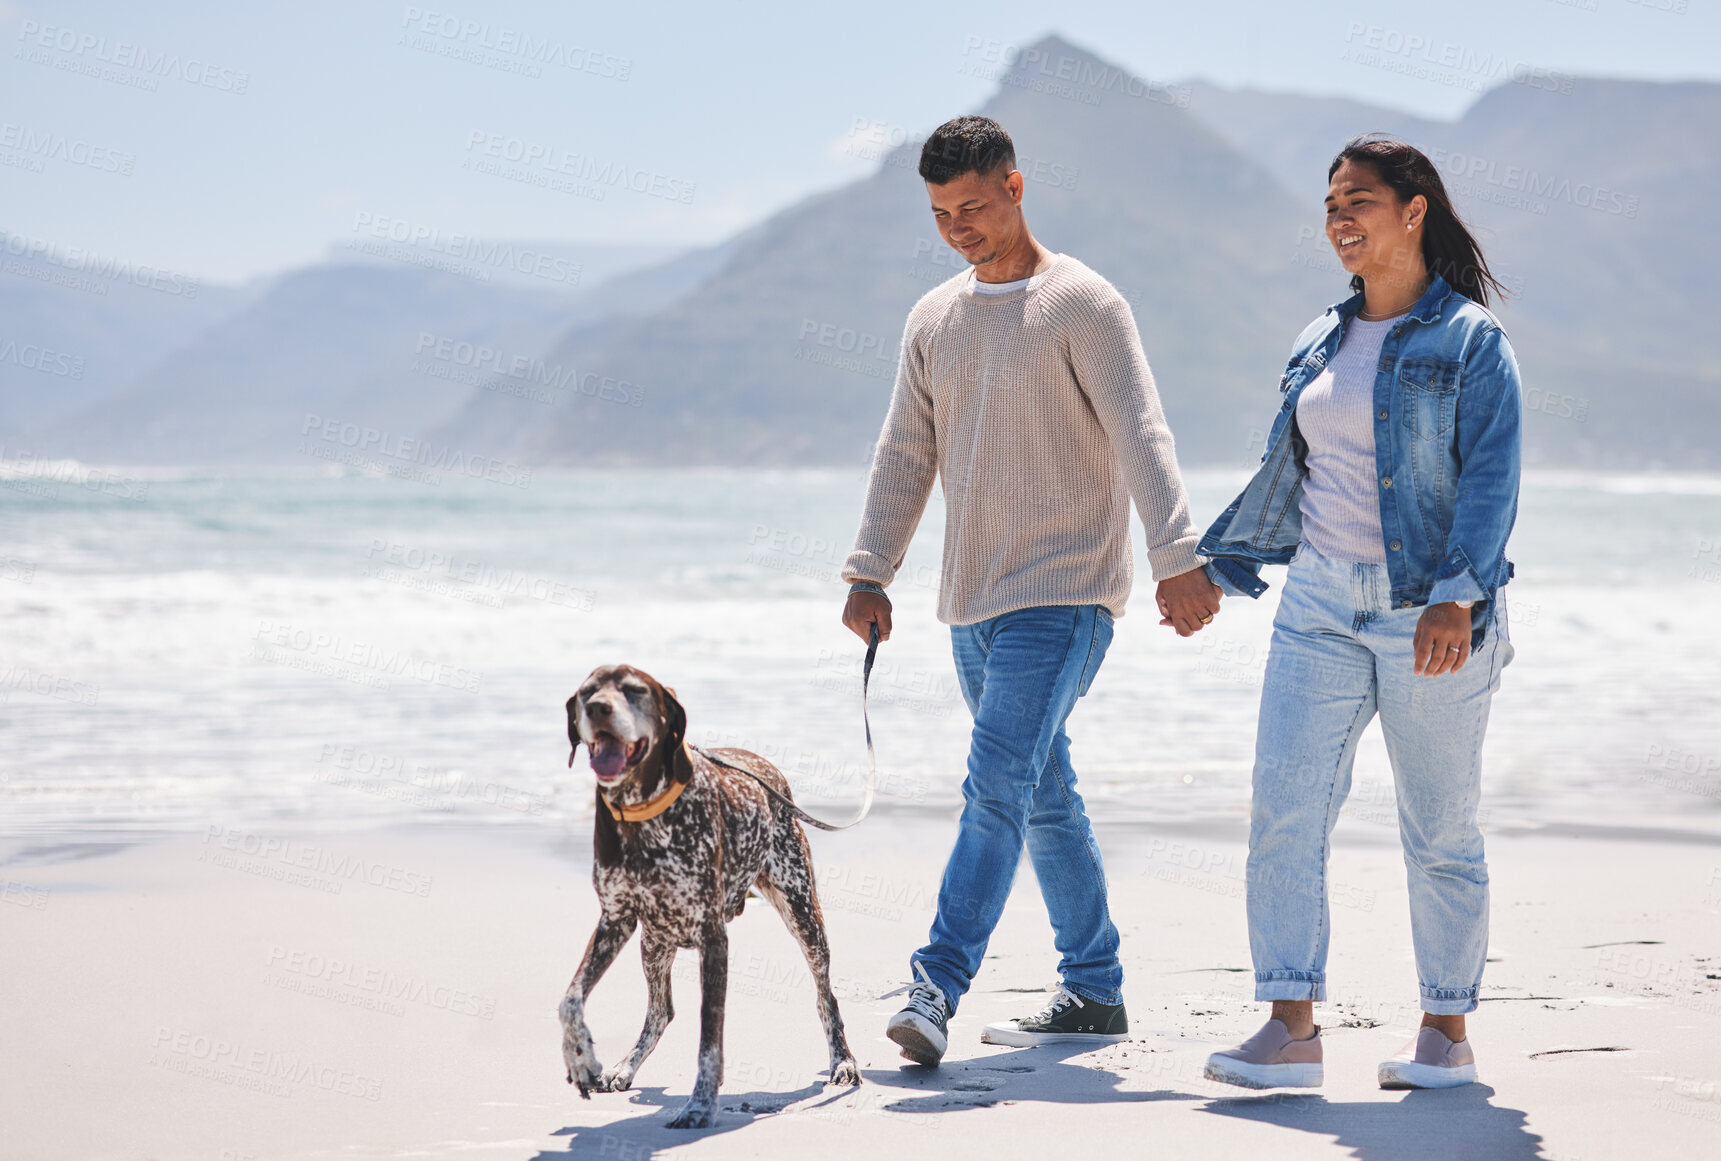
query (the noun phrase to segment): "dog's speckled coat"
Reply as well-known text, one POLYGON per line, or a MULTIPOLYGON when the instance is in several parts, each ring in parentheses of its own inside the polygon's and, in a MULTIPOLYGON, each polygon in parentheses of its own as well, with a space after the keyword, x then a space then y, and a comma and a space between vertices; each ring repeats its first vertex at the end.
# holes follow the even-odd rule
MULTIPOLYGON (((728 962, 727 922, 741 911, 750 886, 773 905, 803 948, 814 983, 831 1059, 830 1083, 852 1085, 861 1082, 830 984, 829 954, 809 845, 797 819, 745 773, 716 764, 685 745, 686 715, 672 691, 630 665, 594 669, 567 704, 570 741, 588 746, 597 772, 600 751, 622 767, 607 778, 600 770, 594 830, 594 883, 601 907, 600 920, 559 1008, 568 1080, 587 1098, 591 1091, 625 1091, 673 1017, 671 970, 677 948, 695 948, 700 952, 702 1004, 698 1072, 693 1094, 668 1125, 695 1129, 712 1123, 722 1074, 722 1038, 728 962), (645 1026, 626 1061, 602 1072, 584 1017, 585 1000, 637 926, 649 996, 645 1026), (683 792, 661 815, 642 822, 615 821, 605 803, 645 804, 674 782, 687 783, 683 792)), ((791 791, 781 772, 756 753, 720 748, 712 754, 765 780, 787 799, 791 791)))

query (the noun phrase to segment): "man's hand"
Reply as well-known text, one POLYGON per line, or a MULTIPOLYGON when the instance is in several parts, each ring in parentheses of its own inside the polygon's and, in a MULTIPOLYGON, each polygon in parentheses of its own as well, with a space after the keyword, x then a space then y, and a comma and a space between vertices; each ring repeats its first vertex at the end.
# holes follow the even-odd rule
POLYGON ((1209 580, 1203 566, 1190 571, 1161 581, 1157 589, 1156 600, 1162 616, 1160 624, 1174 628, 1180 637, 1188 637, 1199 631, 1217 615, 1223 591, 1209 580))
POLYGON ((843 624, 864 641, 869 641, 871 624, 877 622, 881 643, 889 639, 891 628, 891 603, 885 595, 865 590, 852 592, 848 597, 842 616, 843 624))
POLYGON ((1461 669, 1469 657, 1472 632, 1472 611, 1449 602, 1428 606, 1419 619, 1414 638, 1414 672, 1420 675, 1433 677, 1461 669))

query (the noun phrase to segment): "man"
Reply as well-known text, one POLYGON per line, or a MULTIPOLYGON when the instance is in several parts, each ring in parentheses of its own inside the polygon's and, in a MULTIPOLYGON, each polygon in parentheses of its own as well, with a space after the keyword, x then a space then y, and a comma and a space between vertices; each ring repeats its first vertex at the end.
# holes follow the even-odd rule
POLYGON ((1101 856, 1076 785, 1064 723, 1095 677, 1133 583, 1127 506, 1134 496, 1165 622, 1187 637, 1214 618, 1221 598, 1202 568, 1169 433, 1128 305, 1110 284, 1074 258, 1050 252, 1034 239, 1022 214, 1023 182, 1009 135, 991 119, 968 116, 948 121, 925 142, 919 164, 940 233, 973 267, 926 294, 908 316, 893 396, 875 454, 860 530, 841 575, 852 584, 842 620, 863 639, 875 623, 884 641, 893 627, 886 588, 900 566, 937 477, 947 505, 938 619, 950 624, 959 683, 975 721, 957 840, 945 870, 928 944, 912 956, 909 1000, 886 1029, 908 1059, 931 1067, 947 1047, 947 1024, 980 965, 1026 844, 1054 930, 1062 987, 1038 1015, 988 1025, 983 1041, 1015 1045, 1110 1042, 1127 1035, 1117 931, 1110 918, 1101 856))

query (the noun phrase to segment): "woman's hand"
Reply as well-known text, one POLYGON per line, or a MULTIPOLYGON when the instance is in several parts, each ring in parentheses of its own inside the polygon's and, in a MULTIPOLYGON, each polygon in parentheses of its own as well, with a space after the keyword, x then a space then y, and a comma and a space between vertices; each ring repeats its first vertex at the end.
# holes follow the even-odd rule
POLYGON ((1461 669, 1469 657, 1472 631, 1471 610, 1450 602, 1427 606, 1419 620, 1414 637, 1414 672, 1420 675, 1433 677, 1461 669))

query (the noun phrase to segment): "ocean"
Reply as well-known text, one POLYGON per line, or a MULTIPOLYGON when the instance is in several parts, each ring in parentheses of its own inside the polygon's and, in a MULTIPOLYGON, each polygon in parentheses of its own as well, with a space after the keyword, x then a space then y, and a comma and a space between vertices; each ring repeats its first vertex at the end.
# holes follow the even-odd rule
MULTIPOLYGON (((577 831, 589 825, 594 795, 584 757, 569 770, 563 703, 594 665, 629 661, 678 690, 695 743, 752 748, 778 762, 806 803, 843 818, 858 800, 865 758, 858 697, 862 644, 840 626, 840 566, 854 532, 865 481, 861 471, 562 471, 507 483, 452 477, 395 478, 336 469, 270 472, 111 469, 31 461, 0 473, 0 830, 12 835, 298 825, 324 829, 451 823, 577 831)), ((1518 577, 1505 591, 1517 659, 1506 670, 1487 739, 1482 816, 1486 828, 1615 827, 1721 834, 1721 477, 1528 475, 1511 549, 1518 577)), ((1177 825, 1236 824, 1245 818, 1259 685, 1281 569, 1262 600, 1228 599, 1212 629, 1186 641, 1159 627, 1144 569, 1103 668, 1070 722, 1079 784, 1098 819, 1177 825)), ((896 628, 872 680, 882 822, 902 810, 950 815, 958 804, 970 722, 950 662, 948 632, 933 616, 942 510, 935 495, 894 591, 896 628)), ((1342 826, 1387 841, 1396 825, 1391 777, 1376 725, 1363 746, 1342 826)), ((1244 472, 1190 472, 1193 518, 1203 528, 1242 485, 1244 472)))

